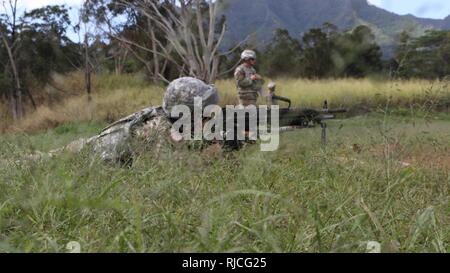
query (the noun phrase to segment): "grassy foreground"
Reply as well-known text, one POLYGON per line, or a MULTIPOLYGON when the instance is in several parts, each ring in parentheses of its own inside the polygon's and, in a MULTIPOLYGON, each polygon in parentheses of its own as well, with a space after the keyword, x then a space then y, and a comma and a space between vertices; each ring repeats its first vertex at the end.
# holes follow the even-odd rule
MULTIPOLYGON (((334 107, 345 106, 357 113, 370 108, 373 112, 329 123, 330 135, 328 147, 320 145, 320 128, 282 133, 279 151, 269 153, 260 152, 259 145, 249 146, 238 152, 223 154, 212 149, 197 151, 167 149, 150 152, 137 159, 132 168, 119 168, 103 164, 88 154, 65 154, 57 158, 25 163, 22 155, 37 151, 48 151, 62 146, 78 138, 94 135, 109 122, 147 106, 160 104, 164 89, 149 85, 135 76, 104 76, 96 79, 93 101, 88 105, 84 96, 75 96, 54 107, 45 106, 0 137, 0 252, 67 252, 66 245, 73 240, 79 242, 83 252, 364 252, 368 241, 380 241, 385 252, 450 252, 450 246, 450 188, 450 116, 445 108, 450 98, 447 82, 410 81, 380 82, 368 80, 332 80, 328 81, 278 80, 279 94, 291 97, 295 105, 319 107, 326 97, 334 107), (433 110, 445 110, 439 114, 433 110)), ((233 81, 219 81, 217 85, 221 93, 222 104, 235 103, 233 81)))
POLYGON ((428 121, 414 118, 385 115, 379 113, 331 122, 329 145, 325 148, 319 144, 320 129, 315 129, 290 132, 282 134, 280 150, 272 153, 261 153, 258 145, 250 146, 239 152, 222 154, 209 151, 167 150, 150 152, 139 158, 132 168, 116 168, 103 164, 87 154, 71 155, 36 162, 18 163, 23 153, 54 148, 80 136, 86 136, 100 129, 104 123, 71 123, 46 132, 30 135, 5 135, 0 138, 0 223, 0 252, 67 252, 65 245, 71 241, 80 242, 83 252, 358 252, 364 252, 368 241, 379 241, 386 252, 450 252, 449 188, 450 182, 450 120, 448 115, 428 121))

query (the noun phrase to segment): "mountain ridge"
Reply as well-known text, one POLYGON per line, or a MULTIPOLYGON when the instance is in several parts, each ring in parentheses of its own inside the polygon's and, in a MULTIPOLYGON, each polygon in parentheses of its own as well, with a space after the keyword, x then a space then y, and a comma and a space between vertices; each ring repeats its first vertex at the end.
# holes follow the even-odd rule
POLYGON ((280 28, 287 29, 293 37, 298 38, 309 29, 322 26, 326 21, 335 25, 342 31, 351 29, 361 24, 371 27, 378 42, 386 55, 391 55, 392 48, 395 44, 396 38, 404 29, 414 36, 420 36, 430 29, 450 29, 450 15, 443 19, 435 19, 421 18, 411 15, 399 15, 375 6, 364 0, 250 0, 223 0, 222 13, 227 19, 227 29, 224 46, 230 47, 250 36, 249 42, 262 47, 268 44, 272 38, 275 29, 280 28))

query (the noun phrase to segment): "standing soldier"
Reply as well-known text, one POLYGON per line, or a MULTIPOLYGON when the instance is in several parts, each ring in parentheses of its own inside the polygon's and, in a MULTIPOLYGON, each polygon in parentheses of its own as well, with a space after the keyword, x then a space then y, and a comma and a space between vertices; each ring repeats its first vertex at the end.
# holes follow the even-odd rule
POLYGON ((242 64, 236 68, 234 75, 236 82, 238 91, 239 103, 242 106, 256 105, 256 102, 258 97, 258 93, 262 92, 262 88, 264 81, 261 76, 257 74, 254 67, 256 64, 256 53, 251 50, 245 50, 241 55, 242 64))

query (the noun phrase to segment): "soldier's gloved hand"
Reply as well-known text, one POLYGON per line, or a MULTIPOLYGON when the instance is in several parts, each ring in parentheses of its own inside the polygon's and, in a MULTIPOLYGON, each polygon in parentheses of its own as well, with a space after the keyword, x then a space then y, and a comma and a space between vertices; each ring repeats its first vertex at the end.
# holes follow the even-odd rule
POLYGON ((252 74, 254 75, 251 75, 251 79, 254 80, 261 80, 262 79, 260 75, 256 74, 252 74))

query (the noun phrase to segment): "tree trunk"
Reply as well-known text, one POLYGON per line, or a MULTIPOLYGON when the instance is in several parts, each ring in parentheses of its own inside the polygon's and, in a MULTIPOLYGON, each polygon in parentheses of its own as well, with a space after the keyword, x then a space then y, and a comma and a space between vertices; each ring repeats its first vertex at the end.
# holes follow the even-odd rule
POLYGON ((18 119, 17 106, 15 95, 16 97, 16 95, 13 88, 12 88, 9 93, 10 101, 11 113, 14 121, 18 119))
POLYGON ((92 100, 91 93, 91 69, 89 59, 89 48, 88 35, 86 31, 85 36, 85 40, 84 44, 85 48, 85 86, 88 97, 88 101, 90 101, 92 100))
POLYGON ((28 89, 25 89, 25 92, 30 100, 30 101, 32 104, 34 110, 37 110, 37 106, 35 101, 32 95, 28 89))
POLYGON ((19 76, 14 57, 10 46, 3 32, 0 29, 0 37, 6 49, 11 67, 13 79, 12 90, 10 94, 11 96, 11 105, 12 113, 14 120, 21 119, 23 114, 22 98, 21 91, 21 85, 19 76))
MULTIPOLYGON (((181 75, 195 77, 209 83, 214 83, 217 77, 220 58, 219 48, 225 34, 225 23, 220 30, 216 27, 218 11, 218 1, 208 0, 204 2, 200 0, 176 0, 166 1, 142 0, 129 1, 119 0, 120 5, 131 8, 139 13, 147 19, 147 26, 146 33, 151 40, 151 45, 143 45, 118 35, 111 34, 113 37, 141 50, 152 53, 152 71, 148 71, 153 75, 153 79, 163 78, 165 77, 161 74, 165 72, 161 65, 161 61, 168 60, 179 70, 181 75), (209 6, 208 10, 203 11, 202 6, 205 2, 209 6)), ((142 55, 140 59, 146 59, 142 55)))
POLYGON ((157 49, 156 38, 151 22, 151 21, 148 17, 148 25, 152 41, 153 60, 154 64, 154 77, 153 77, 155 84, 157 81, 158 77, 161 73, 159 65, 159 58, 157 54, 156 55, 157 49))

